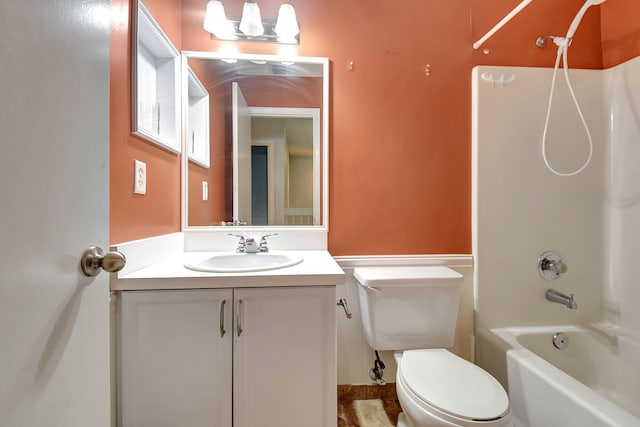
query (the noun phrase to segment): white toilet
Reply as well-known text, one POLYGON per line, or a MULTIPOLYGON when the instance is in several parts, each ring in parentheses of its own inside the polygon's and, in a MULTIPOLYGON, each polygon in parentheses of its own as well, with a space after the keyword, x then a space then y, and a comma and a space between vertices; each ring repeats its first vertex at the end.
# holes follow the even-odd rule
POLYGON ((492 427, 513 425, 507 394, 498 381, 481 368, 444 349, 453 345, 462 275, 446 267, 436 266, 421 266, 417 267, 392 267, 356 268, 353 273, 359 284, 358 291, 364 331, 369 345, 376 350, 393 350, 397 364, 396 389, 403 412, 397 426, 425 427, 430 426, 475 426, 492 427))

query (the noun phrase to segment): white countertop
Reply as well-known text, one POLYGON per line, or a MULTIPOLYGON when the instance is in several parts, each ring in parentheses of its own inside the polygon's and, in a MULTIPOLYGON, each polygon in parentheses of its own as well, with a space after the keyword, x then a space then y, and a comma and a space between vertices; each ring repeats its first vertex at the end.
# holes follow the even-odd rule
POLYGON ((263 271, 239 273, 217 273, 194 271, 184 267, 185 261, 192 261, 194 257, 205 257, 232 253, 230 252, 189 252, 170 255, 163 260, 152 265, 124 275, 113 274, 111 280, 111 291, 138 290, 194 289, 211 288, 266 287, 301 286, 332 286, 344 284, 345 274, 327 250, 314 250, 312 251, 290 251, 304 258, 301 263, 285 268, 263 271))

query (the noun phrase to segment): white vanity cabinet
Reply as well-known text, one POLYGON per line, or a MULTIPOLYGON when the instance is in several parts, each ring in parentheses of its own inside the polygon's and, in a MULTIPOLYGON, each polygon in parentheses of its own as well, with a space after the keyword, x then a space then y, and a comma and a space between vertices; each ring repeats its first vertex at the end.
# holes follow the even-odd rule
POLYGON ((285 287, 121 292, 119 402, 121 427, 155 426, 279 427, 290 425, 314 427, 336 426, 336 355, 335 286, 320 287, 285 287))
POLYGON ((231 427, 232 411, 232 321, 233 291, 229 289, 210 290, 144 291, 122 292, 119 307, 118 419, 120 427, 173 426, 208 427, 212 426, 231 427))
POLYGON ((234 289, 236 328, 234 335, 234 391, 234 427, 279 427, 286 426, 309 427, 322 427, 335 426, 337 414, 336 401, 337 376, 336 371, 336 342, 335 287, 302 287, 298 288, 270 288, 234 289), (238 321, 243 333, 237 329, 238 321))

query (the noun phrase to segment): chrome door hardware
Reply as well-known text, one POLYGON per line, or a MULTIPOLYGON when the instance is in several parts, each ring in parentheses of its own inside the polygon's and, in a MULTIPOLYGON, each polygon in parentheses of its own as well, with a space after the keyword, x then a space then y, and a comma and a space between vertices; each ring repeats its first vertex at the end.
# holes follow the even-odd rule
POLYGON ((538 272, 542 278, 548 281, 557 279, 562 274, 567 273, 568 267, 562 255, 555 251, 545 251, 538 259, 538 272))
POLYGON ((220 337, 224 337, 225 333, 226 334, 224 322, 225 316, 225 308, 226 300, 222 300, 220 306, 220 337))
POLYGON ((347 300, 343 298, 341 298, 337 304, 337 306, 342 306, 345 312, 346 317, 349 319, 353 318, 352 317, 352 314, 349 309, 347 304, 347 300))
POLYGON ((243 307, 243 300, 238 300, 238 306, 237 304, 238 309, 236 325, 237 327, 237 338, 238 336, 239 338, 243 331, 242 327, 243 307))
POLYGON ((121 252, 115 251, 106 253, 99 247, 95 246, 91 246, 84 251, 81 260, 81 267, 84 274, 90 277, 96 276, 103 270, 110 273, 117 272, 123 269, 126 263, 126 257, 121 252))

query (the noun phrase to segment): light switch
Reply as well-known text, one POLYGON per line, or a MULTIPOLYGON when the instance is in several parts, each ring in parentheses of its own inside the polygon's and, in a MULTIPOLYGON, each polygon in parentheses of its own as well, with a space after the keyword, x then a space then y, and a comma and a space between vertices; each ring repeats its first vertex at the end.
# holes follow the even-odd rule
POLYGON ((146 194, 146 163, 142 162, 138 160, 134 160, 134 193, 139 194, 146 194))
POLYGON ((206 181, 202 181, 202 199, 203 201, 207 201, 208 199, 208 182, 206 181))

